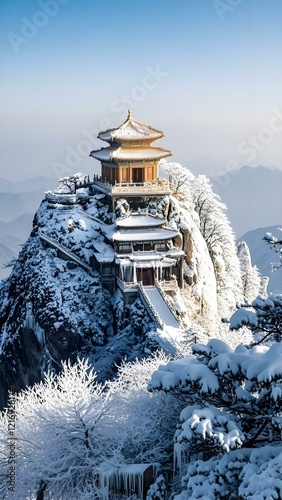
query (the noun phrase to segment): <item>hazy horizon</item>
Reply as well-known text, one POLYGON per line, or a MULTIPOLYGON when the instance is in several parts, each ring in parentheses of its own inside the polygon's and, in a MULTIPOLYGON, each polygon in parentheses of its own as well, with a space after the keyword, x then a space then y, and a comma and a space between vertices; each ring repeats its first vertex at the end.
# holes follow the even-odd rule
POLYGON ((137 3, 126 0, 97 2, 69 0, 43 0, 28 2, 3 0, 1 4, 1 97, 2 117, 0 146, 1 150, 1 177, 13 180, 43 175, 53 178, 80 170, 90 172, 97 171, 98 163, 87 157, 90 149, 107 146, 95 138, 99 130, 119 125, 126 119, 127 109, 132 107, 134 119, 164 130, 165 138, 158 144, 173 151, 172 159, 186 166, 200 158, 210 158, 218 160, 218 170, 249 164, 281 167, 282 147, 282 73, 280 61, 282 49, 281 23, 282 19, 282 3, 278 0, 214 0, 180 1, 176 4, 171 2, 156 0, 153 7, 149 0, 137 3))

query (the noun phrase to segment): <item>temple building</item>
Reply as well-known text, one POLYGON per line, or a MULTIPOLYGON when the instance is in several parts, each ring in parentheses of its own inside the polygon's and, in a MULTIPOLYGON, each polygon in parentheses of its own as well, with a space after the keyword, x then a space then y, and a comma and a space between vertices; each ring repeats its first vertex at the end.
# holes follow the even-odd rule
POLYGON ((154 196, 158 196, 165 195, 170 193, 169 184, 165 179, 160 180, 158 177, 158 165, 160 160, 172 155, 171 151, 162 148, 150 146, 155 141, 163 137, 163 132, 134 120, 130 109, 127 118, 125 122, 117 128, 109 129, 98 134, 98 138, 109 143, 109 146, 101 149, 92 151, 89 155, 101 162, 101 177, 96 179, 98 188, 106 194, 110 195, 114 208, 117 198, 125 197, 134 204, 140 204, 147 201, 154 196))
POLYGON ((183 286, 183 264, 184 256, 182 236, 177 229, 169 227, 165 217, 151 214, 148 210, 148 202, 162 198, 171 192, 168 180, 158 178, 158 165, 160 160, 171 155, 170 151, 160 148, 152 147, 150 143, 164 136, 162 132, 133 120, 129 109, 127 120, 119 127, 98 133, 99 139, 109 142, 109 147, 91 152, 91 156, 101 161, 101 177, 94 178, 94 187, 111 199, 112 208, 116 210, 117 217, 115 227, 110 237, 105 234, 105 249, 104 256, 98 248, 95 255, 96 269, 100 271, 104 285, 113 291, 118 287, 122 291, 126 304, 135 301, 141 283, 145 287, 158 287, 168 294, 173 294, 178 288, 183 286), (118 212, 119 204, 123 206, 123 210, 118 212))

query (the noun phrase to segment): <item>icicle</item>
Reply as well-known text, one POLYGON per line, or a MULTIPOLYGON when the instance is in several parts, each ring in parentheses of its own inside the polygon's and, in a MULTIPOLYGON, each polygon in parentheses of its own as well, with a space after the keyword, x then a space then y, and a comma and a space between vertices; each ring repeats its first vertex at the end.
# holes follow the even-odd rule
POLYGON ((144 498, 143 494, 144 486, 143 478, 143 474, 140 474, 139 472, 138 479, 138 494, 139 498, 144 498))
POLYGON ((120 260, 120 266, 121 280, 124 281, 124 265, 123 260, 120 260))
POLYGON ((137 281, 136 266, 136 261, 134 261, 133 264, 133 282, 136 283, 137 281))
POLYGON ((174 444, 174 453, 173 462, 173 474, 175 475, 177 467, 179 471, 181 474, 182 458, 182 451, 181 444, 177 442, 177 443, 174 444))

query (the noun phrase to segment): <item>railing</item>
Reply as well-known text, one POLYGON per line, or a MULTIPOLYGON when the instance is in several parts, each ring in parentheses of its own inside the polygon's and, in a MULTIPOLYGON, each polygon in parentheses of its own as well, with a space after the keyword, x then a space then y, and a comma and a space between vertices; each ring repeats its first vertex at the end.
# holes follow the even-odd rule
POLYGON ((66 255, 71 260, 75 262, 85 269, 90 273, 93 275, 93 270, 91 266, 85 262, 62 244, 55 241, 40 230, 38 232, 40 238, 48 243, 55 248, 56 248, 66 255))
POLYGON ((138 289, 138 283, 136 282, 125 282, 120 279, 121 278, 116 277, 117 281, 117 283, 120 289, 123 290, 127 289, 134 288, 138 289))
POLYGON ((175 311, 171 306, 171 304, 167 297, 167 296, 163 290, 160 282, 156 280, 155 283, 155 285, 163 299, 169 309, 171 313, 179 324, 183 327, 182 322, 178 315, 177 315, 175 311))
POLYGON ((75 193, 77 189, 89 187, 94 185, 104 192, 107 193, 111 192, 116 194, 130 191, 135 192, 143 192, 145 188, 147 191, 156 192, 161 194, 170 192, 170 185, 169 181, 165 179, 161 179, 154 181, 132 182, 117 182, 113 185, 106 179, 94 174, 92 181, 87 175, 82 181, 75 181, 74 186, 75 193))
POLYGON ((169 193, 170 191, 169 182, 163 179, 158 181, 130 182, 118 183, 117 181, 111 189, 112 193, 121 193, 130 191, 131 192, 140 192, 144 193, 144 189, 146 192, 169 193))
POLYGON ((153 321, 157 324, 157 326, 163 329, 164 325, 164 323, 155 309, 152 305, 148 297, 142 284, 140 283, 139 282, 138 286, 140 293, 140 297, 148 313, 151 317, 153 321))
POLYGON ((178 285, 176 277, 172 277, 171 279, 165 280, 158 280, 158 282, 160 285, 162 289, 171 289, 176 290, 178 289, 178 285))

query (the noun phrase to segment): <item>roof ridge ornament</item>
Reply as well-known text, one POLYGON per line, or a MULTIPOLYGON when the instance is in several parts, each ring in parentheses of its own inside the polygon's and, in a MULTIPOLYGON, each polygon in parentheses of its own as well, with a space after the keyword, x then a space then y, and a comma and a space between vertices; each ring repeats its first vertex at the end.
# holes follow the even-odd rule
POLYGON ((127 120, 131 120, 132 116, 132 110, 130 109, 128 109, 128 113, 127 120))

